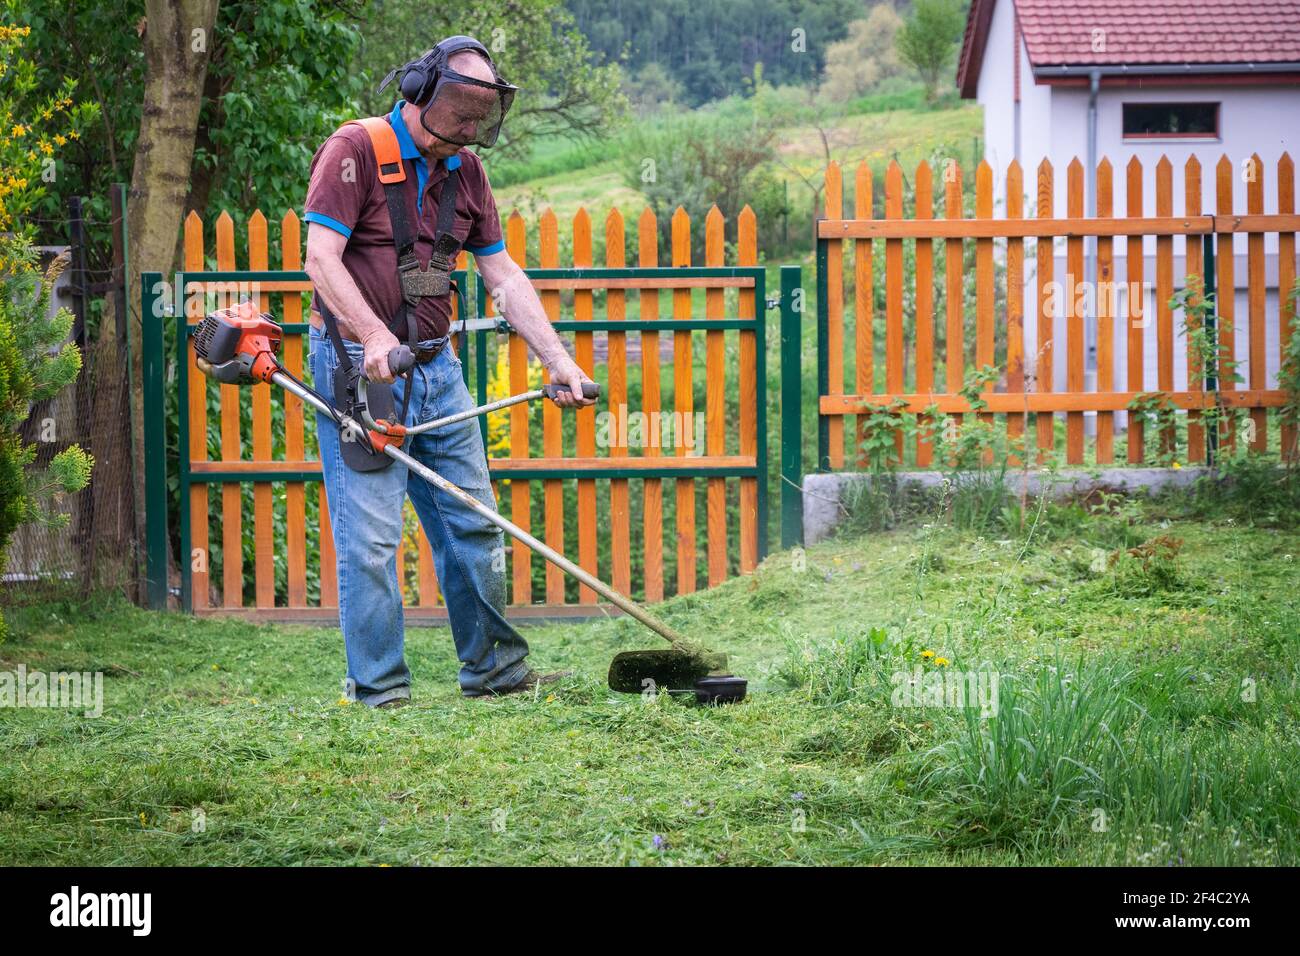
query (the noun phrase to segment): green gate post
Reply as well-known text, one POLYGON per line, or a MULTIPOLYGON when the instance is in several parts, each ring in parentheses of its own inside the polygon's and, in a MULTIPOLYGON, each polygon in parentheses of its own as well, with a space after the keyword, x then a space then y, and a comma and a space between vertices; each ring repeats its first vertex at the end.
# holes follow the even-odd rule
POLYGON ((165 422, 163 385, 165 371, 164 354, 164 337, 165 285, 159 272, 142 273, 142 389, 144 412, 145 493, 147 558, 146 563, 146 594, 149 609, 167 610, 167 515, 165 422))
POLYGON ((781 413, 781 546, 786 549, 803 543, 801 483, 802 477, 802 316, 803 304, 801 266, 787 265, 780 268, 781 413))
MULTIPOLYGON (((1215 262, 1217 238, 1215 234, 1204 234, 1203 239, 1203 299, 1211 304, 1205 318, 1205 329, 1210 347, 1209 354, 1216 357, 1214 361, 1205 363, 1207 367, 1201 370, 1204 377, 1203 388, 1208 392, 1219 391, 1218 372, 1218 342, 1216 286, 1216 266, 1215 262)), ((1217 416, 1208 428, 1203 429, 1206 439, 1206 465, 1213 469, 1217 464, 1220 422, 1217 416)))
POLYGON ((828 347, 829 333, 827 296, 828 292, 828 240, 818 237, 816 244, 817 332, 818 383, 815 411, 818 434, 818 455, 816 470, 822 472, 830 470, 829 450, 830 444, 829 419, 820 413, 820 398, 829 393, 829 362, 828 347))

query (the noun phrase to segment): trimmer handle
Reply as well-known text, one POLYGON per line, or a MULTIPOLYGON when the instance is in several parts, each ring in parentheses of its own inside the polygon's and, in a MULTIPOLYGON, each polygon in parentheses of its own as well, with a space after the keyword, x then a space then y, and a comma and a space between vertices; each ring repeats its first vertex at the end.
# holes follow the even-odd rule
MULTIPOLYGON (((551 383, 543 386, 543 391, 548 399, 555 401, 561 391, 567 393, 572 390, 567 385, 551 383)), ((600 386, 597 382, 583 381, 582 386, 582 397, 588 399, 598 398, 600 386)))
POLYGON ((395 376, 404 374, 412 368, 415 363, 415 356, 407 345, 400 345, 389 351, 387 362, 390 372, 395 376))

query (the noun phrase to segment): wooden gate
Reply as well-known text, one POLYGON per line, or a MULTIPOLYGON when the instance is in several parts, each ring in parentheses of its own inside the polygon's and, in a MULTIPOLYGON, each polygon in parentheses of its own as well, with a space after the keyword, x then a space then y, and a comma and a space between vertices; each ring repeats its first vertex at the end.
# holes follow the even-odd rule
MULTIPOLYGON (((615 209, 604 220, 604 267, 594 267, 590 216, 582 209, 572 221, 571 265, 561 268, 559 222, 550 210, 539 219, 534 253, 518 213, 507 222, 507 252, 527 270, 558 333, 574 342, 575 359, 603 388, 597 407, 564 414, 550 403, 516 407, 482 421, 500 511, 621 591, 648 602, 695 590, 704 581, 710 586, 755 567, 766 551, 765 271, 757 266, 756 219, 747 206, 737 221, 737 264, 724 265, 724 219, 715 207, 706 219, 704 266, 693 266, 689 218, 679 208, 671 222, 671 265, 658 262, 658 224, 648 208, 635 223, 636 265, 628 267, 624 217, 615 209)), ((169 391, 180 404, 174 464, 179 491, 180 604, 198 614, 231 614, 269 620, 337 620, 335 553, 314 438, 315 415, 305 415, 301 401, 266 384, 243 388, 212 383, 196 368, 188 336, 205 313, 247 296, 284 323, 284 363, 293 374, 304 376, 305 301, 312 284, 302 269, 300 223, 292 210, 281 219, 280 263, 270 268, 266 218, 257 211, 247 221, 247 269, 237 269, 234 221, 224 212, 215 224, 215 263, 206 251, 201 220, 192 213, 185 225, 185 268, 169 286, 158 273, 143 276, 148 419, 161 425, 169 391), (168 351, 178 372, 164 389, 168 351)), ((457 338, 467 381, 481 402, 534 387, 546 377, 521 339, 504 327, 499 333, 481 328, 457 338)), ((591 593, 507 537, 511 616, 566 617, 608 612, 591 593)), ((408 502, 407 531, 396 562, 410 619, 445 620, 430 548, 408 502)), ((461 259, 455 319, 492 316, 491 302, 461 259)), ((163 510, 166 475, 154 474, 148 514, 163 510)), ((155 529, 149 553, 152 568, 166 565, 165 541, 155 529)), ((150 464, 163 469, 170 456, 150 453, 150 464)), ((155 427, 150 448, 170 439, 155 427)))

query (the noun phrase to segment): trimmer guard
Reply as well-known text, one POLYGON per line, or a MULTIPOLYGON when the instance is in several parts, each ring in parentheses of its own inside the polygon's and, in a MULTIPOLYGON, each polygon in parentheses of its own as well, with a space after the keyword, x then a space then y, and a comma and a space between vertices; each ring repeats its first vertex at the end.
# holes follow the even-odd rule
MULTIPOLYGON (((340 428, 340 446, 344 465, 358 472, 371 472, 385 469, 394 463, 394 459, 373 447, 369 433, 359 429, 340 428)), ((380 387, 367 390, 366 397, 368 409, 371 419, 393 421, 397 416, 391 388, 380 387)), ((353 419, 360 419, 351 400, 352 394, 349 370, 339 366, 333 370, 333 392, 336 404, 340 404, 339 397, 344 397, 343 408, 346 414, 353 419)))

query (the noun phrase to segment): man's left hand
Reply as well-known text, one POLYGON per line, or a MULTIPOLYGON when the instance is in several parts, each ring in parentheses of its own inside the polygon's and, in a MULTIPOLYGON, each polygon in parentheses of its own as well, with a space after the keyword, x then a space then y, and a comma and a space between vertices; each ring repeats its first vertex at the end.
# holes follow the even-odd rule
POLYGON ((565 357, 557 360, 548 367, 551 383, 568 386, 569 392, 559 392, 554 404, 563 407, 576 407, 594 404, 595 400, 582 397, 582 383, 592 381, 571 358, 565 357))

